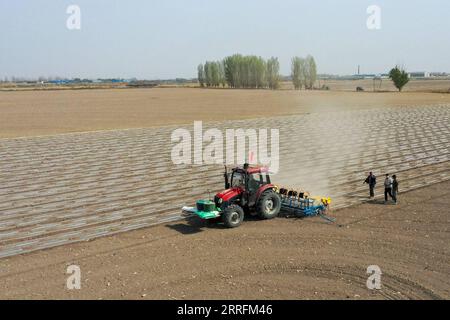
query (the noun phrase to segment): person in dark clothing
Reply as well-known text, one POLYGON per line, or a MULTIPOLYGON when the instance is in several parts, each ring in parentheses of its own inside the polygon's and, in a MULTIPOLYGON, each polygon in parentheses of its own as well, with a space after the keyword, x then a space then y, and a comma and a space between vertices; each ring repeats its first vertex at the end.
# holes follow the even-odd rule
POLYGON ((386 177, 384 183, 385 190, 384 192, 385 200, 385 204, 388 200, 388 194, 392 199, 393 197, 392 193, 392 189, 393 179, 388 175, 390 174, 386 174, 386 177))
POLYGON ((397 200, 398 188, 399 184, 396 175, 393 175, 392 192, 392 197, 395 203, 396 204, 397 204, 397 200))
POLYGON ((370 172, 368 177, 365 179, 364 183, 368 184, 369 186, 369 194, 370 198, 373 198, 374 196, 374 190, 376 183, 376 176, 371 172, 370 172))

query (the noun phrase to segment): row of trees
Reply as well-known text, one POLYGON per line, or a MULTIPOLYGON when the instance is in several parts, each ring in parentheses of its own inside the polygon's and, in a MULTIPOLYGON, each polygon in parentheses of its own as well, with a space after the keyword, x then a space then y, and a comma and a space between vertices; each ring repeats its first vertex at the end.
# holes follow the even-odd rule
POLYGON ((225 78, 224 66, 223 61, 212 62, 208 61, 203 65, 198 65, 198 80, 203 88, 204 86, 211 87, 219 87, 220 85, 225 86, 226 83, 225 78))
POLYGON ((232 88, 263 88, 278 89, 280 78, 279 71, 279 64, 278 59, 273 57, 266 61, 263 58, 255 56, 245 56, 237 54, 227 57, 221 61, 208 61, 198 66, 198 81, 202 87, 218 87, 227 85, 232 88))
POLYGON ((306 58, 296 57, 292 58, 291 71, 291 75, 293 84, 295 89, 299 91, 303 87, 306 89, 313 89, 315 83, 317 79, 317 67, 314 59, 310 54, 306 58))
MULTIPOLYGON (((225 87, 226 85, 231 88, 251 88, 256 89, 261 88, 278 89, 280 85, 280 65, 277 57, 272 57, 267 60, 254 55, 246 56, 237 54, 227 57, 221 61, 208 61, 198 66, 198 81, 202 87, 225 87)), ((295 57, 292 60, 292 80, 296 89, 313 89, 317 76, 317 69, 315 61, 313 57, 309 55, 305 58, 295 57)))

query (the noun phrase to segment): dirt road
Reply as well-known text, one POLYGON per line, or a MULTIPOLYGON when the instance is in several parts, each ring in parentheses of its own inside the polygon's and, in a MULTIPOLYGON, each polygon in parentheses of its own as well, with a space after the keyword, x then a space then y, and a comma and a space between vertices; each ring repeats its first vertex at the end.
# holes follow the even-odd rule
POLYGON ((369 203, 336 211, 334 215, 339 225, 328 224, 319 218, 297 219, 280 218, 270 221, 249 221, 233 230, 207 226, 196 220, 171 223, 83 243, 79 243, 0 260, 0 299, 20 298, 103 299, 190 299, 241 299, 408 299, 412 298, 427 299, 450 298, 450 237, 449 229, 450 181, 400 195, 400 202, 397 206, 369 203), (81 290, 66 290, 66 267, 73 264, 81 267, 81 290), (368 265, 378 265, 382 271, 380 292, 368 290, 366 286, 368 265))

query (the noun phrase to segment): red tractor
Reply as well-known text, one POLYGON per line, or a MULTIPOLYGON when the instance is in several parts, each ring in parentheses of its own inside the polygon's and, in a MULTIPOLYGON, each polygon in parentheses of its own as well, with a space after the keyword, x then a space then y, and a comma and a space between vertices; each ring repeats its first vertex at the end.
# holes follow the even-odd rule
POLYGON ((277 217, 281 208, 281 196, 275 191, 276 187, 271 182, 268 168, 261 166, 251 166, 245 163, 244 166, 233 168, 229 173, 226 167, 224 176, 225 180, 225 190, 216 194, 213 200, 199 200, 196 204, 196 208, 183 207, 183 211, 193 213, 203 219, 216 219, 221 218, 225 225, 230 228, 238 227, 244 219, 244 213, 254 216, 258 216, 263 219, 271 219, 277 217))

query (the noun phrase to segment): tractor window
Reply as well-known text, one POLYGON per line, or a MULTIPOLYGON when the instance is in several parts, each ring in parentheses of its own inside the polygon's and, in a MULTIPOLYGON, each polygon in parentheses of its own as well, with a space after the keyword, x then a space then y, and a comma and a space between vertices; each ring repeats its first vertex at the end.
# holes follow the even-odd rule
POLYGON ((240 187, 245 185, 245 183, 244 178, 242 174, 237 172, 234 172, 232 176, 231 187, 240 187))
POLYGON ((263 184, 267 184, 270 183, 270 179, 268 175, 267 174, 263 174, 261 175, 262 181, 263 184))
POLYGON ((254 191, 258 190, 261 185, 263 184, 262 175, 258 173, 259 174, 253 174, 249 176, 249 180, 248 185, 250 191, 254 191))
POLYGON ((259 183, 259 185, 265 185, 270 183, 270 180, 269 175, 265 174, 256 173, 258 174, 252 174, 253 179, 259 183))
POLYGON ((251 175, 253 179, 259 183, 262 183, 263 181, 263 177, 260 173, 256 173, 251 175))

